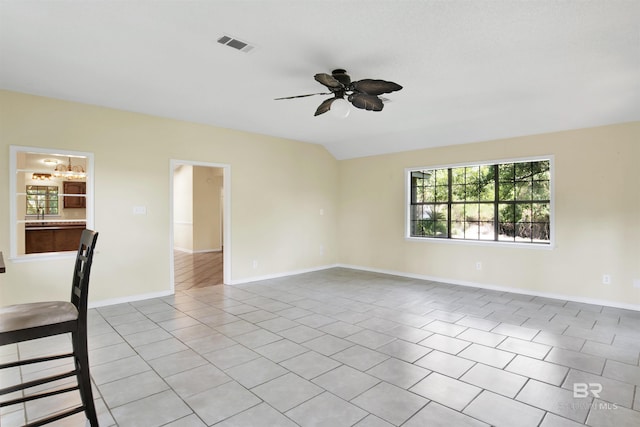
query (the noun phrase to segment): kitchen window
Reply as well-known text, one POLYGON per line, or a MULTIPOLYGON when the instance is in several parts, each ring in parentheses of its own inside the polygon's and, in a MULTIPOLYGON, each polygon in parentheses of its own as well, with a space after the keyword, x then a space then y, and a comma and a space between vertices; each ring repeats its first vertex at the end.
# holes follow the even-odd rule
POLYGON ((43 220, 46 215, 58 215, 58 186, 28 185, 26 187, 26 215, 36 215, 40 220, 40 216, 43 220))

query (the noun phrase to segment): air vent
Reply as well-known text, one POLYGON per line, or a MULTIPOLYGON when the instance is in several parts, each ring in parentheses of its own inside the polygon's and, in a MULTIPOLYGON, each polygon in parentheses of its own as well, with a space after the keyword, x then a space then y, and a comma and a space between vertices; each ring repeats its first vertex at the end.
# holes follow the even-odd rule
POLYGON ((240 40, 229 36, 224 36, 220 37, 217 41, 221 44, 225 45, 240 51, 247 53, 254 49, 254 47, 246 42, 240 40))

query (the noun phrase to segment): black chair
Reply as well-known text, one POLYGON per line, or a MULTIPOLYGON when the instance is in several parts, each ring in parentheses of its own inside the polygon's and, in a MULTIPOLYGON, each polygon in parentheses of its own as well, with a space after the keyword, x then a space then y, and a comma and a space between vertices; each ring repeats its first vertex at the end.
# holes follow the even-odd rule
POLYGON ((29 394, 21 393, 22 397, 0 402, 0 407, 3 407, 78 390, 81 398, 82 405, 35 421, 26 426, 41 426, 84 411, 92 427, 98 427, 97 416, 92 395, 87 346, 87 301, 90 272, 98 233, 91 230, 83 230, 76 258, 72 283, 71 302, 61 301, 50 301, 13 305, 0 308, 0 346, 51 336, 70 333, 72 341, 72 353, 52 355, 10 362, 0 365, 0 369, 9 368, 73 357, 75 370, 14 385, 0 389, 0 396, 70 377, 77 377, 74 385, 52 390, 29 394))

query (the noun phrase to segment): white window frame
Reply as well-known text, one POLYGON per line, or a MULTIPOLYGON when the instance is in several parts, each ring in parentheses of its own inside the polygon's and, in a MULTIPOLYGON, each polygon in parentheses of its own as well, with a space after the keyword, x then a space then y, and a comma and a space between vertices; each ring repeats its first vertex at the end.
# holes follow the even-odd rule
POLYGON ((541 155, 527 157, 498 159, 473 162, 469 162, 409 167, 404 169, 405 195, 404 199, 405 213, 404 236, 405 240, 416 242, 482 246, 505 247, 536 249, 549 250, 555 249, 556 245, 555 196, 555 164, 553 155, 541 155), (537 161, 545 161, 549 161, 550 173, 549 183, 550 189, 550 211, 549 215, 550 227, 550 240, 548 244, 517 242, 511 242, 487 240, 473 240, 457 239, 437 237, 423 237, 411 236, 411 172, 420 170, 441 169, 464 167, 470 167, 484 165, 491 165, 503 163, 513 163, 537 161))

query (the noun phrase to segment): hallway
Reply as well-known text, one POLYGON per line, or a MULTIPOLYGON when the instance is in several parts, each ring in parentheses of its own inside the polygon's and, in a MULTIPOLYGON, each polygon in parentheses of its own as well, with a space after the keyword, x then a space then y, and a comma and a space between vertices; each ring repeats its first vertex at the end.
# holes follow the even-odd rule
POLYGON ((223 252, 214 252, 190 253, 174 250, 175 282, 175 290, 180 291, 222 284, 223 282, 223 252))

